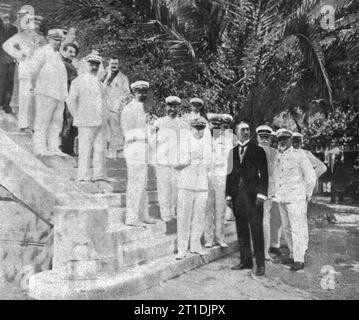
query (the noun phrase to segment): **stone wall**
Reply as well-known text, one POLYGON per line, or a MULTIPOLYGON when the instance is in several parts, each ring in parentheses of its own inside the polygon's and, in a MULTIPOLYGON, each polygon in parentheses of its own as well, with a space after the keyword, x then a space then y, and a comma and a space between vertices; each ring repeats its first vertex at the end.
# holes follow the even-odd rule
POLYGON ((14 202, 8 201, 0 201, 0 281, 17 282, 25 291, 28 287, 28 283, 29 277, 36 273, 51 269, 53 252, 52 251, 53 235, 50 227, 31 212, 14 202))

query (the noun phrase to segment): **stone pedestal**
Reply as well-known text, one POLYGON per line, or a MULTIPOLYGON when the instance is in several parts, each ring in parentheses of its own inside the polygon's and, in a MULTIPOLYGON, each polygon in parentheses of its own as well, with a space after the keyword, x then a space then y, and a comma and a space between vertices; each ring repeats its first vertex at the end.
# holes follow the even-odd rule
POLYGON ((109 214, 107 208, 71 208, 63 207, 56 210, 54 221, 55 226, 54 239, 54 251, 53 270, 58 270, 64 279, 71 279, 86 280, 95 279, 102 276, 118 273, 121 269, 123 264, 123 257, 121 247, 117 240, 116 233, 108 233, 109 214))

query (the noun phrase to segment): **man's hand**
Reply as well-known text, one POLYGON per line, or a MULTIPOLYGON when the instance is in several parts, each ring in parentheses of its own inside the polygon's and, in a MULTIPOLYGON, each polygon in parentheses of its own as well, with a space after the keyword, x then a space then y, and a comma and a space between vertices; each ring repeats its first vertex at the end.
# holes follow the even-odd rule
POLYGON ((264 203, 264 199, 260 198, 257 198, 256 201, 256 208, 258 208, 262 207, 264 203))
POLYGON ((231 198, 227 198, 226 201, 226 203, 227 207, 231 208, 233 211, 233 203, 231 198))
POLYGON ((189 165, 177 165, 179 166, 174 166, 174 170, 175 169, 179 171, 180 171, 187 167, 189 165))
POLYGON ((307 204, 308 203, 311 201, 312 197, 309 195, 307 195, 306 200, 307 204))

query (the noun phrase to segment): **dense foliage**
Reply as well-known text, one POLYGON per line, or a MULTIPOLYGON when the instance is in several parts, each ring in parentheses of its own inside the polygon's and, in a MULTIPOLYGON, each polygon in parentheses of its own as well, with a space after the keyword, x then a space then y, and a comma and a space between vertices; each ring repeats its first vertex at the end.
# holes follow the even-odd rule
POLYGON ((332 133, 334 142, 344 143, 347 135, 357 135, 356 114, 359 101, 358 57, 359 53, 358 30, 359 2, 354 0, 325 1, 335 6, 335 29, 322 29, 323 17, 320 13, 322 6, 320 0, 124 0, 33 0, 21 2, 33 4, 46 18, 47 27, 77 27, 83 56, 96 47, 105 57, 119 56, 122 62, 122 68, 132 81, 138 79, 150 80, 153 89, 152 112, 162 114, 162 101, 167 95, 175 94, 185 99, 198 95, 206 101, 208 111, 227 112, 249 120, 255 125, 264 122, 278 124, 278 116, 283 112, 291 117, 296 129, 307 133, 318 141, 328 140, 327 135, 332 133), (338 123, 346 123, 341 130, 337 128, 338 123), (305 114, 300 121, 295 120, 305 114))

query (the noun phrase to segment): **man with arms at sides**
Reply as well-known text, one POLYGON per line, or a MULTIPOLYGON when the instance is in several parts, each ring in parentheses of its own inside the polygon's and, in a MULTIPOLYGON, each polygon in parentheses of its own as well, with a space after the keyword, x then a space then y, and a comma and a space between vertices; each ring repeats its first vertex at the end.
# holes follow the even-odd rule
POLYGON ((100 77, 105 87, 107 92, 110 115, 108 120, 107 129, 107 157, 112 159, 117 158, 119 152, 123 150, 124 139, 120 125, 120 117, 126 101, 131 95, 128 78, 119 70, 119 58, 114 57, 110 59, 108 68, 100 77))
POLYGON ((147 103, 149 83, 145 81, 137 81, 130 86, 134 94, 134 99, 127 105, 124 108, 121 115, 121 125, 125 139, 124 154, 126 161, 128 178, 127 183, 126 218, 125 224, 132 226, 143 226, 143 223, 148 224, 155 224, 157 221, 149 216, 147 191, 146 192, 149 157, 149 137, 152 133, 149 129, 147 122, 147 103))
POLYGON ((227 171, 227 165, 228 155, 233 147, 233 139, 232 130, 228 130, 227 124, 231 123, 232 117, 226 114, 208 114, 209 121, 212 135, 212 161, 209 185, 209 190, 206 213, 206 220, 204 237, 205 239, 205 247, 210 249, 213 245, 217 245, 222 248, 225 248, 229 246, 225 243, 225 223, 226 205, 225 194, 227 171))
POLYGON ((182 100, 176 96, 170 96, 165 99, 166 105, 166 116, 159 118, 154 122, 154 126, 156 129, 155 141, 153 143, 153 147, 154 151, 157 179, 158 196, 160 206, 161 218, 164 222, 168 222, 176 217, 177 197, 177 174, 174 168, 176 164, 178 151, 178 138, 180 129, 184 127, 178 115, 179 115, 182 100))
MULTIPOLYGON (((74 144, 76 136, 78 135, 78 129, 73 124, 74 119, 71 113, 68 108, 67 104, 65 102, 65 108, 63 118, 63 126, 61 134, 61 149, 63 152, 72 156, 75 156, 74 144)), ((79 53, 79 48, 77 44, 73 43, 66 43, 63 47, 62 51, 62 55, 63 61, 65 65, 67 73, 68 85, 68 90, 70 90, 72 81, 77 78, 78 74, 77 70, 72 63, 79 53)))
POLYGON ((0 105, 5 113, 12 113, 12 110, 10 106, 13 91, 14 83, 15 63, 12 57, 11 57, 5 52, 3 48, 3 44, 17 33, 18 29, 12 25, 10 21, 11 5, 5 4, 0 4, 0 105))
POLYGON ((59 149, 60 143, 60 135, 63 122, 64 103, 68 94, 66 69, 59 51, 63 38, 63 33, 61 29, 54 29, 48 31, 48 44, 36 50, 33 57, 30 69, 31 85, 31 90, 35 95, 35 119, 33 140, 34 146, 34 152, 39 156, 58 156, 69 157, 59 149))
POLYGON ((271 260, 269 253, 274 254, 277 259, 281 256, 280 246, 281 232, 281 220, 279 210, 277 203, 273 202, 272 199, 274 191, 274 178, 273 176, 274 162, 277 152, 277 150, 271 147, 270 144, 271 135, 273 131, 268 125, 262 125, 256 129, 258 145, 263 148, 266 154, 268 170, 268 199, 264 203, 263 227, 264 231, 265 255, 266 260, 271 260))
POLYGON ((85 58, 89 65, 88 72, 79 76, 72 82, 70 92, 67 102, 69 110, 74 117, 74 125, 78 127, 79 135, 79 153, 78 176, 79 182, 97 182, 101 181, 108 182, 105 171, 105 127, 108 113, 104 88, 97 75, 102 59, 100 56, 91 54, 85 58), (90 169, 91 165, 91 155, 93 151, 93 173, 90 169))
POLYGON ((275 160, 274 171, 274 196, 273 200, 278 203, 281 216, 283 230, 290 252, 290 256, 282 260, 283 264, 290 265, 292 271, 297 271, 304 268, 305 254, 308 247, 309 238, 307 216, 307 205, 311 198, 316 182, 316 175, 314 169, 305 153, 292 147, 292 132, 285 129, 280 129, 277 131, 278 143, 278 152, 275 160))
POLYGON ((254 142, 250 140, 250 128, 247 122, 241 121, 235 124, 235 131, 237 135, 239 144, 229 153, 227 168, 228 172, 226 184, 226 197, 227 205, 232 207, 236 221, 237 232, 241 259, 240 264, 232 267, 232 270, 252 269, 253 265, 253 255, 255 258, 257 267, 256 272, 256 276, 263 276, 265 272, 264 238, 263 231, 263 203, 267 199, 268 179, 268 171, 265 151, 254 142), (252 254, 251 243, 251 237, 254 251, 252 254))

